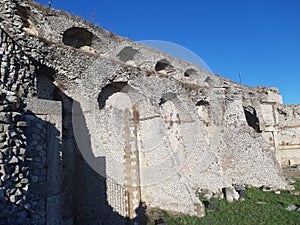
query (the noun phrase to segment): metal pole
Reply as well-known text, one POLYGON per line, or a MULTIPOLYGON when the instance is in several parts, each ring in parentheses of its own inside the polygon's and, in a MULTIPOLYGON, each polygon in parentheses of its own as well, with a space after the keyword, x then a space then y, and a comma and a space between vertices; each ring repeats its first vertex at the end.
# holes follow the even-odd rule
POLYGON ((95 14, 95 12, 93 10, 92 17, 92 24, 94 24, 95 14))

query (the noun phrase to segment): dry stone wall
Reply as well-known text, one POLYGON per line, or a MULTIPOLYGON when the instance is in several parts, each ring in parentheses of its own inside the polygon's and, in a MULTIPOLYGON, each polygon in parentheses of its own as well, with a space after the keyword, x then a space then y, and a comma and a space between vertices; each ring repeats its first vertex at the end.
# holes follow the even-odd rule
POLYGON ((33 212, 33 217, 40 222, 38 224, 62 224, 61 185, 62 185, 61 162, 61 127, 62 121, 61 117, 62 113, 60 102, 56 102, 36 99, 26 99, 27 104, 25 116, 28 128, 26 133, 27 139, 27 152, 31 160, 29 166, 31 184, 29 190, 33 201, 31 205, 35 206, 33 212))
POLYGON ((27 125, 25 117, 22 113, 23 111, 24 103, 12 92, 1 90, 1 109, 0 116, 1 120, 0 122, 1 140, 0 163, 0 212, 0 224, 23 224, 27 221, 32 212, 32 207, 30 203, 30 196, 28 192, 30 182, 29 167, 28 168, 29 159, 27 152, 27 138, 25 134, 27 125))
POLYGON ((7 90, 13 91, 20 96, 29 97, 33 97, 36 91, 35 88, 35 66, 29 56, 27 56, 19 45, 11 38, 9 34, 2 29, 0 29, 0 53, 1 59, 0 57, 1 83, 1 87, 7 90))
MULTIPOLYGON (((60 195, 60 190, 59 185, 60 174, 59 151, 58 140, 59 136, 52 134, 54 128, 46 121, 36 116, 32 111, 28 109, 37 107, 40 102, 35 102, 28 103, 27 109, 25 110, 26 103, 17 96, 14 92, 6 91, 2 88, 1 93, 1 129, 0 170, 0 194, 1 198, 0 205, 1 211, 0 220, 0 224, 60 224, 60 213, 55 211, 61 211, 61 201, 56 202, 52 199, 60 195), (55 181, 51 180, 50 173, 55 173, 55 181), (48 140, 51 136, 53 140, 48 140)), ((48 110, 47 114, 52 114, 48 110)), ((61 113, 59 110, 59 118, 61 113)))

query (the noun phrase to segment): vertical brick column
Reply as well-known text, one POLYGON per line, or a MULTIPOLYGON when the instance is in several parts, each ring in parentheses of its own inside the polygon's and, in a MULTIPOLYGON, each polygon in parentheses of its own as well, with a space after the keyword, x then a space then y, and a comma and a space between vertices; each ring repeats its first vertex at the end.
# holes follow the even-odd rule
POLYGON ((140 183, 139 160, 139 153, 137 141, 137 135, 139 119, 139 114, 135 106, 133 106, 133 114, 128 110, 125 111, 125 150, 124 154, 125 166, 125 186, 127 190, 128 194, 128 211, 130 220, 137 217, 136 210, 139 206, 141 200, 140 189, 140 183))

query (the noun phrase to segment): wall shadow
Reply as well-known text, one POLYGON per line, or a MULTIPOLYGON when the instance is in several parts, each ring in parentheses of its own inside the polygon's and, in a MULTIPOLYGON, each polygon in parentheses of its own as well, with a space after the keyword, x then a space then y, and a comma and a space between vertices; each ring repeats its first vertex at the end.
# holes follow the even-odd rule
POLYGON ((61 222, 61 156, 60 158, 61 146, 60 132, 53 124, 34 112, 26 110, 24 114, 27 124, 27 128, 25 133, 27 138, 26 157, 28 159, 29 181, 29 187, 28 191, 29 201, 28 209, 26 210, 29 214, 29 218, 30 224, 60 224, 61 222))
MULTIPOLYGON (((92 151, 89 131, 79 102, 73 101, 73 113, 76 112, 76 115, 73 114, 73 121, 76 121, 76 125, 72 124, 77 131, 81 130, 76 136, 76 140, 80 142, 80 148, 85 147, 80 151, 76 144, 76 160, 75 158, 74 163, 76 177, 74 181, 74 191, 73 195, 74 207, 74 215, 77 215, 74 221, 74 225, 90 224, 93 225, 99 224, 104 225, 130 225, 134 224, 143 225, 147 224, 146 210, 145 205, 141 203, 139 208, 135 209, 139 216, 131 220, 119 214, 109 205, 107 193, 107 183, 109 178, 106 177, 106 162, 105 157, 95 157, 92 151)), ((117 184, 116 185, 120 192, 125 188, 117 184)))
POLYGON ((72 113, 73 121, 77 121, 75 125, 73 122, 74 129, 77 130, 76 134, 75 153, 74 163, 75 173, 73 185, 74 185, 73 198, 73 205, 74 203, 73 212, 75 217, 74 221, 74 225, 88 224, 95 225, 101 224, 106 225, 113 225, 124 224, 126 223, 126 219, 114 211, 107 201, 107 189, 106 166, 105 157, 95 157, 92 151, 89 131, 79 102, 73 101, 73 109, 72 113), (80 152, 77 143, 80 143, 80 152))
MULTIPOLYGON (((106 157, 95 157, 91 145, 91 138, 84 115, 80 103, 67 96, 63 91, 53 84, 56 71, 39 64, 37 72, 38 98, 58 101, 62 101, 62 184, 61 188, 62 194, 62 211, 63 225, 100 225, 125 225, 138 224, 140 225, 147 224, 145 215, 131 220, 119 214, 109 205, 107 193, 108 179, 106 176, 106 157), (75 129, 76 135, 74 133, 75 129)), ((120 83, 120 86, 116 85, 114 92, 119 91, 128 83, 120 83)), ((140 207, 136 210, 140 215, 146 212, 140 207)), ((100 101, 104 104, 110 92, 100 101)), ((120 186, 120 191, 125 188, 120 186)))
POLYGON ((61 197, 60 154, 60 131, 51 123, 41 118, 33 112, 29 110, 10 111, 13 107, 8 107, 6 113, 11 115, 10 123, 6 124, 7 130, 5 128, 0 132, 2 138, 1 143, 0 158, 0 224, 6 225, 43 224, 60 224, 61 218, 61 212, 60 201, 61 197), (3 137, 7 139, 3 143, 3 137))

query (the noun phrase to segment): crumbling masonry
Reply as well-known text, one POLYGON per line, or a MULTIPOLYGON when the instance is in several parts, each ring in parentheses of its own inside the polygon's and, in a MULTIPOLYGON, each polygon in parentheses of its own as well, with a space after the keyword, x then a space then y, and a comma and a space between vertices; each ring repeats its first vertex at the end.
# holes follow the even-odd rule
POLYGON ((282 105, 282 99, 276 88, 256 87, 247 87, 206 71, 193 64, 179 60, 161 52, 115 35, 65 12, 50 9, 28 0, 0 0, 0 68, 1 72, 0 115, 0 224, 45 224, 49 225, 96 224, 112 225, 138 222, 144 207, 157 208, 204 217, 204 206, 196 196, 196 191, 201 188, 217 192, 232 185, 271 186, 283 189, 289 188, 282 175, 280 166, 300 163, 300 105, 282 105))

